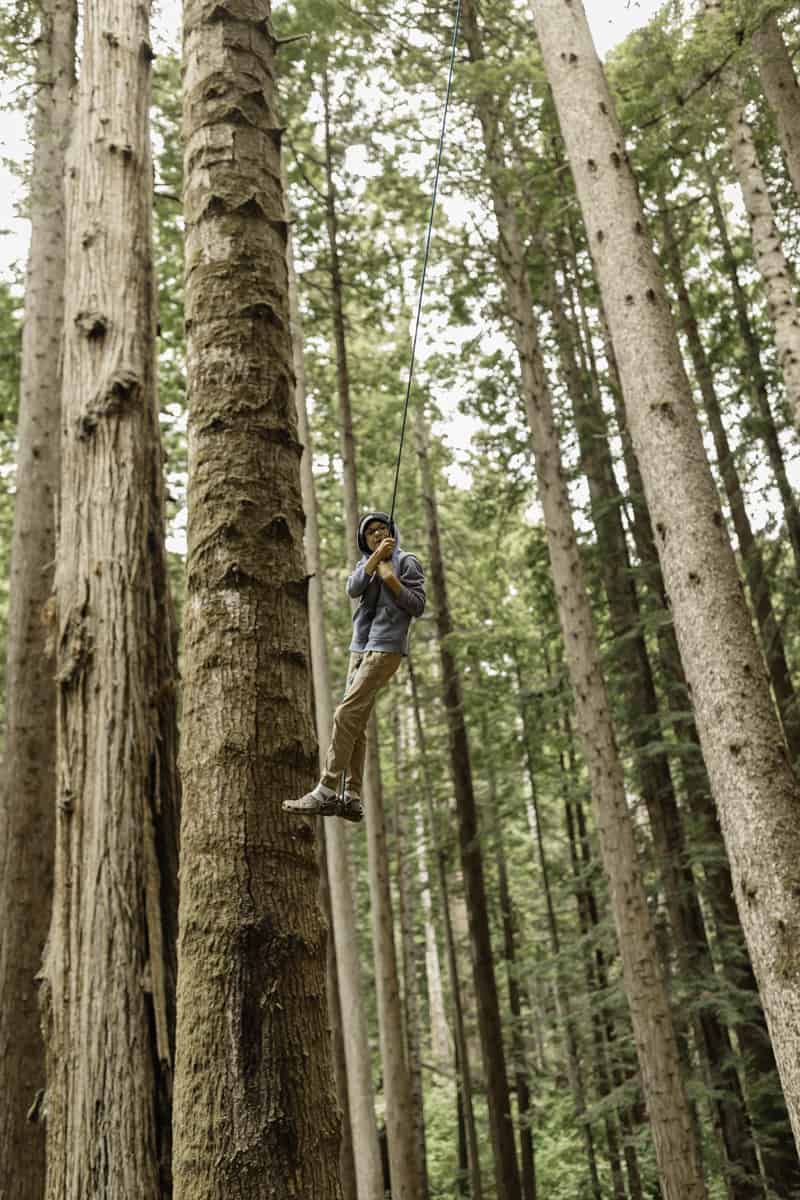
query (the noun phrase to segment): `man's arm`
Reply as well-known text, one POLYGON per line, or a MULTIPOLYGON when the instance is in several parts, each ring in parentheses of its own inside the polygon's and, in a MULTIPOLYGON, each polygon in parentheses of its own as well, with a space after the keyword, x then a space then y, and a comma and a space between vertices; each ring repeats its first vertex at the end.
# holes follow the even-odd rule
POLYGON ((421 565, 415 557, 409 554, 403 559, 399 580, 388 562, 379 563, 377 569, 382 580, 392 592, 399 606, 415 618, 421 616, 424 610, 426 599, 424 587, 424 577, 421 565))
POLYGON ((395 545, 394 538, 385 538, 365 563, 360 563, 349 577, 346 586, 347 593, 352 598, 358 597, 366 590, 379 566, 383 562, 392 555, 395 545))

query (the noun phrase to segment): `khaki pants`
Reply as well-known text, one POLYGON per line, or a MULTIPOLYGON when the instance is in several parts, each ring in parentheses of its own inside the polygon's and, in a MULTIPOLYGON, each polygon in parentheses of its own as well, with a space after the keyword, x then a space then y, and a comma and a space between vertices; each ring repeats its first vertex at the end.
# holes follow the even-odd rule
POLYGON ((399 667, 402 657, 401 653, 370 651, 364 654, 351 654, 347 688, 344 698, 335 711, 330 745, 327 752, 321 782, 331 788, 337 788, 341 772, 347 771, 347 790, 360 798, 362 789, 366 742, 365 731, 379 690, 386 685, 399 667))

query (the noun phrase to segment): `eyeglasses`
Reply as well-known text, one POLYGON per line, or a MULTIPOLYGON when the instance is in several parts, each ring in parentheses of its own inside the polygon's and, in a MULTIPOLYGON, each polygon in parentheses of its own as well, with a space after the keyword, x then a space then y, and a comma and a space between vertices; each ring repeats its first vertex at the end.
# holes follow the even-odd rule
POLYGON ((388 526, 384 524, 373 524, 375 525, 370 525, 366 531, 366 536, 370 537, 378 533, 388 534, 389 530, 388 526))

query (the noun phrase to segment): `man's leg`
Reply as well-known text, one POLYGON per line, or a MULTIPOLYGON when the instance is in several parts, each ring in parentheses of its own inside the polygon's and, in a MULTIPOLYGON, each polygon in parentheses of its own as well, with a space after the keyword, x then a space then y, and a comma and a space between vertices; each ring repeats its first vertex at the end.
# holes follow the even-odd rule
POLYGON ((364 655, 343 699, 334 714, 332 735, 321 779, 323 786, 336 789, 341 773, 349 768, 352 790, 360 795, 363 772, 365 745, 364 733, 379 690, 389 681, 399 667, 402 657, 399 653, 388 653, 373 651, 364 655))

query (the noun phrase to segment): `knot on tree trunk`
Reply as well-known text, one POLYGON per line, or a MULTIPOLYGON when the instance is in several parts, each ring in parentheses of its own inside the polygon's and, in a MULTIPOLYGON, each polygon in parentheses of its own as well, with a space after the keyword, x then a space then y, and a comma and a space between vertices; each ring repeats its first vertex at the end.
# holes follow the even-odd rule
POLYGON ((87 440, 94 432, 99 421, 103 418, 116 415, 135 404, 141 391, 141 381, 138 371, 133 367, 121 364, 108 375, 77 421, 78 437, 82 440, 87 440))

